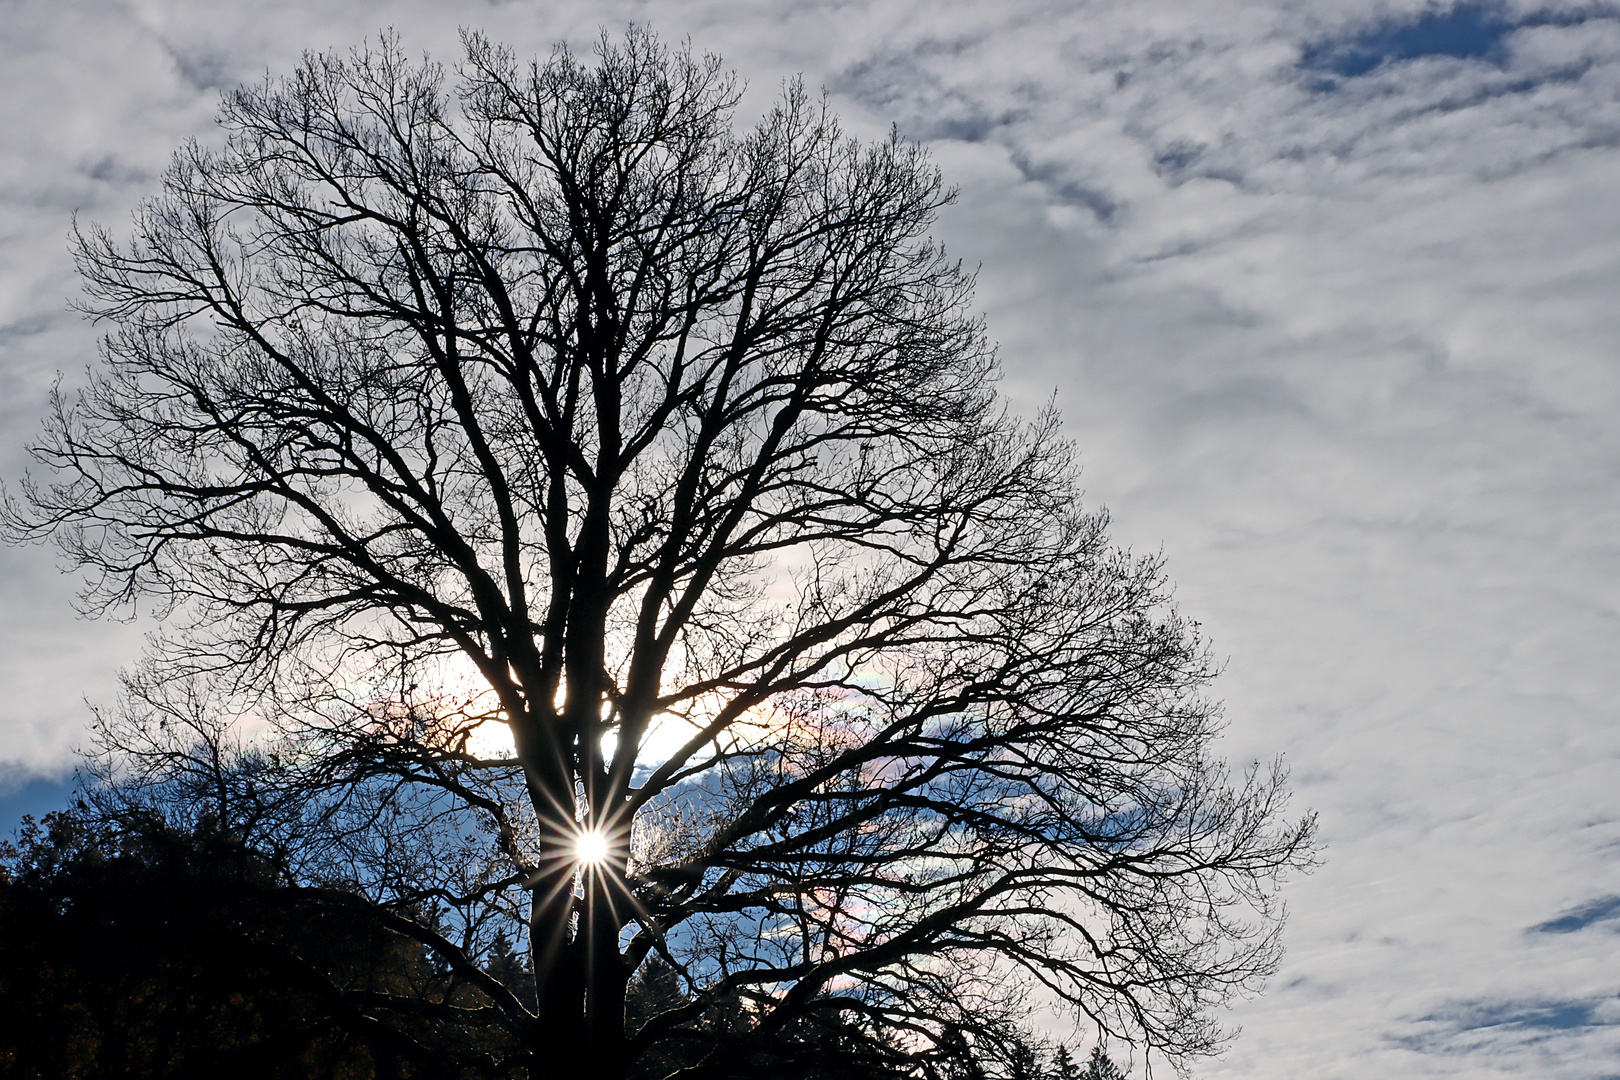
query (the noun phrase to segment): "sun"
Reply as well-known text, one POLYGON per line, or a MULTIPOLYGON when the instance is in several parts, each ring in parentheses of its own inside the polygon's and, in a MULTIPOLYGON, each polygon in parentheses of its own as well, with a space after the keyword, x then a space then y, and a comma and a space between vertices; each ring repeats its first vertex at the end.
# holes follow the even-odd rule
POLYGON ((577 861, 582 865, 590 867, 599 866, 605 862, 609 852, 609 840, 605 832, 597 828, 591 828, 580 831, 575 842, 575 853, 577 861))

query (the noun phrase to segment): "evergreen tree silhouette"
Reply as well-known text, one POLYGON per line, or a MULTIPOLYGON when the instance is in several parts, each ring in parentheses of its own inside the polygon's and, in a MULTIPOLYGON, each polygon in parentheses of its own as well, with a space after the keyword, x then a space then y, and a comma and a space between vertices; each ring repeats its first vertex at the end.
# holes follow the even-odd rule
POLYGON ((1094 1046, 1085 1069, 1079 1073, 1078 1080, 1126 1080, 1126 1073, 1117 1066, 1106 1053, 1101 1043, 1094 1046))

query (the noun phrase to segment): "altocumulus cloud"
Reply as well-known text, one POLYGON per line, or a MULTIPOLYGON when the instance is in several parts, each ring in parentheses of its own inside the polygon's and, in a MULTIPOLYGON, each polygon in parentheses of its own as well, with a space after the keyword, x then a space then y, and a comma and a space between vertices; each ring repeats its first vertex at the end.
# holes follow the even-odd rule
MULTIPOLYGON (((1591 3, 1162 2, 705 0, 510 2, 448 12, 437 3, 245 5, 22 0, 0 35, 0 222, 0 459, 13 476, 54 371, 73 379, 93 350, 93 332, 62 312, 74 287, 62 240, 72 210, 116 226, 183 136, 207 137, 215 88, 290 67, 301 48, 351 44, 388 22, 416 49, 453 59, 457 23, 474 23, 530 53, 636 19, 724 54, 750 81, 748 105, 761 106, 794 71, 828 90, 852 129, 926 139, 962 196, 939 230, 954 252, 981 267, 980 292, 1018 403, 1033 410, 1054 393, 1083 451, 1091 497, 1112 506, 1121 539, 1166 553, 1186 611, 1204 622, 1227 664, 1228 750, 1238 761, 1286 750, 1303 800, 1323 811, 1329 862, 1291 892, 1290 957, 1270 993, 1235 1014, 1247 1031, 1202 1077, 1612 1077, 1619 1047, 1620 743, 1620 424, 1620 16, 1591 3)), ((83 718, 79 694, 106 697, 114 668, 134 655, 139 630, 75 623, 46 553, 0 555, 1 758, 35 773, 59 768, 83 718)))

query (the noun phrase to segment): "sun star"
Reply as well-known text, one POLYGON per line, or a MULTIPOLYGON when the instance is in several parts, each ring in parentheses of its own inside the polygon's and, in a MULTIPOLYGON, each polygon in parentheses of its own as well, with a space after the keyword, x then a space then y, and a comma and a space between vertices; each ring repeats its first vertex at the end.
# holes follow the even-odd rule
POLYGON ((608 836, 598 828, 590 828, 581 831, 578 835, 575 843, 576 857, 579 863, 586 866, 597 866, 606 861, 609 848, 608 836))

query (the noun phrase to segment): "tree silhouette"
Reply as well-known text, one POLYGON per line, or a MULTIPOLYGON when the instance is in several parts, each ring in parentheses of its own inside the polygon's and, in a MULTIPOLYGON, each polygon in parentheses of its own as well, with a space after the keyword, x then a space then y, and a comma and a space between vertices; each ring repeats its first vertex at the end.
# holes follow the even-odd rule
MULTIPOLYGON (((926 235, 948 192, 921 150, 897 138, 862 145, 795 84, 753 130, 732 131, 737 89, 721 67, 634 30, 586 65, 565 49, 530 65, 472 33, 453 94, 439 66, 409 62, 392 39, 348 55, 309 55, 293 76, 226 94, 223 148, 183 147, 125 243, 96 228, 77 240, 90 314, 110 326, 101 366, 78 395, 59 394, 35 455, 58 475, 6 504, 13 538, 53 535, 86 574, 92 611, 156 602, 167 630, 98 726, 103 817, 185 832, 207 821, 275 862, 285 899, 366 913, 480 998, 454 1016, 504 1031, 519 1051, 487 1060, 488 1070, 617 1078, 662 1062, 689 1076, 853 1067, 932 1075, 958 1061, 994 1062, 1028 986, 1040 985, 1107 1030, 1181 1059, 1218 1043, 1210 1009, 1271 971, 1277 954, 1276 880, 1309 859, 1310 822, 1285 823, 1279 770, 1233 781, 1208 752, 1218 721, 1202 690, 1212 668, 1194 628, 1169 609, 1159 564, 1110 547, 1102 514, 1080 506, 1071 451, 1050 414, 1025 424, 997 404, 994 355, 968 306, 972 282, 926 235), (526 951, 529 982, 485 964, 500 941, 526 951), (636 978, 668 1007, 625 1023, 636 978)), ((331 984, 362 1017, 393 1015, 388 991, 331 984)))
POLYGON ((1118 1068, 1100 1044, 1094 1045, 1085 1069, 1079 1073, 1079 1080, 1126 1080, 1126 1074, 1118 1068))

